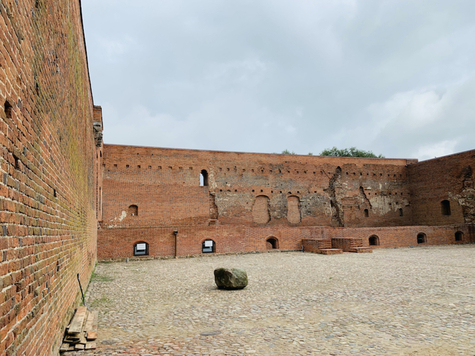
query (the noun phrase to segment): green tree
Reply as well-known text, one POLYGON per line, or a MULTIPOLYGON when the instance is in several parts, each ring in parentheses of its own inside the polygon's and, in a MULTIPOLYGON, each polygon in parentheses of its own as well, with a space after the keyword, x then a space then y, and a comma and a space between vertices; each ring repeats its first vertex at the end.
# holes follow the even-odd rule
POLYGON ((320 156, 346 157, 352 157, 375 158, 386 158, 382 155, 375 155, 372 151, 368 151, 360 150, 354 147, 349 148, 339 149, 335 147, 332 148, 323 150, 320 154, 320 156))
POLYGON ((282 154, 295 155, 296 153, 292 151, 292 152, 286 149, 280 154, 282 154))

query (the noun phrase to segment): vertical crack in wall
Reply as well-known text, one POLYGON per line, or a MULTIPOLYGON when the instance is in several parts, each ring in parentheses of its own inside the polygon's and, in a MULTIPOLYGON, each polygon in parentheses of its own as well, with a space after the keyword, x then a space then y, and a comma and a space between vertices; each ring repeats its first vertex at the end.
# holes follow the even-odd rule
POLYGON ((339 184, 338 180, 341 178, 341 168, 337 167, 335 172, 329 181, 329 186, 325 190, 329 195, 331 207, 332 215, 332 220, 340 227, 344 227, 344 212, 342 208, 341 204, 338 200, 336 192, 336 188, 339 184))
POLYGON ((368 203, 369 208, 372 209, 372 205, 369 199, 368 199, 364 189, 361 185, 359 188, 359 190, 360 194, 363 200, 367 205, 368 203))
POLYGON ((210 203, 209 209, 210 215, 210 219, 217 220, 218 218, 218 208, 216 204, 216 199, 215 194, 210 192, 209 195, 209 205, 210 203))

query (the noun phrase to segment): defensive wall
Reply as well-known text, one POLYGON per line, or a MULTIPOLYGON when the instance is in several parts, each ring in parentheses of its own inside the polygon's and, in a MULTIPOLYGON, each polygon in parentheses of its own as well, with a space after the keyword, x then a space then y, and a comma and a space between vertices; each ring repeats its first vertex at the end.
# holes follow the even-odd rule
POLYGON ((100 107, 94 107, 88 71, 79 0, 36 0, 2 1, 0 5, 0 143, 0 278, 0 355, 56 355, 60 345, 62 334, 79 302, 79 288, 76 276, 79 272, 81 283, 86 287, 96 260, 97 212, 99 190, 101 189, 102 119, 100 107))
POLYGON ((145 244, 148 256, 194 255, 202 253, 204 240, 213 240, 213 253, 228 253, 262 251, 267 249, 298 250, 302 248, 302 239, 317 238, 360 237, 364 246, 395 247, 438 244, 465 243, 475 241, 473 229, 474 209, 472 171, 475 161, 475 150, 423 162, 410 159, 349 158, 188 150, 112 145, 104 145, 103 215, 98 234, 98 258, 105 259, 133 257, 137 243, 145 244))

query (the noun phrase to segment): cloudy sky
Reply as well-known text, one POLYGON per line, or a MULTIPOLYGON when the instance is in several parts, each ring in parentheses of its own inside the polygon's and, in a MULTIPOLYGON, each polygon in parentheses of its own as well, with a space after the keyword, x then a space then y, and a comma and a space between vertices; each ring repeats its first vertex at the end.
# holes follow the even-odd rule
POLYGON ((334 146, 344 148, 353 146, 392 158, 418 158, 422 160, 475 148, 475 0, 238 0, 82 0, 89 64, 95 104, 103 107, 106 143, 164 147, 274 153, 287 149, 300 154, 317 153, 334 146))

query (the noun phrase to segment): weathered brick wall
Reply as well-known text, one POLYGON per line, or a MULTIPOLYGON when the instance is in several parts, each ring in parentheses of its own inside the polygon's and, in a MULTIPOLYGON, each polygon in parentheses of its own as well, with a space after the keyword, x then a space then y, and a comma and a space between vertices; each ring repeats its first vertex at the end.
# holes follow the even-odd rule
POLYGON ((408 175, 410 183, 411 201, 414 221, 420 224, 435 225, 460 224, 460 223, 475 224, 475 188, 474 184, 475 156, 474 150, 408 165, 408 175), (442 201, 449 201, 449 211, 443 211, 442 201))
MULTIPOLYGON (((268 251, 269 245, 265 242, 270 238, 275 238, 278 242, 278 250, 302 250, 302 239, 311 239, 352 238, 361 238, 364 246, 370 246, 369 239, 372 235, 377 237, 378 244, 372 247, 381 247, 385 248, 396 247, 423 246, 475 242, 471 237, 468 224, 444 226, 420 226, 357 228, 312 227, 270 226, 266 227, 253 227, 241 225, 206 226, 183 226, 152 228, 126 228, 100 229, 98 239, 98 258, 103 260, 112 259, 123 259, 133 256, 134 243, 144 242, 148 244, 148 257, 170 257, 175 255, 175 239, 173 231, 177 230, 178 247, 177 256, 197 255, 202 253, 202 244, 205 239, 212 239, 216 245, 215 253, 243 253, 257 251, 268 251), (419 244, 417 237, 420 233, 425 235, 425 242, 419 244), (461 233, 461 241, 456 241, 455 236, 457 232, 461 233)), ((331 242, 324 248, 331 248, 331 242)))
POLYGON ((99 259, 133 257, 135 242, 147 242, 150 256, 173 256, 175 252, 174 230, 178 231, 178 255, 200 254, 204 239, 212 239, 216 244, 216 253, 263 251, 273 244, 267 238, 275 238, 279 249, 300 249, 302 238, 362 238, 364 246, 371 245, 389 247, 475 242, 470 222, 473 185, 470 165, 473 159, 473 152, 421 163, 414 160, 392 159, 362 159, 204 151, 106 145, 104 149, 104 189, 103 220, 99 232, 99 259), (440 198, 452 200, 452 215, 444 220, 439 220, 440 198), (200 172, 204 172, 203 182, 205 186, 200 186, 200 172))
POLYGON ((94 162, 96 151, 93 132, 93 109, 87 65, 79 0, 29 0, 15 1, 1 0, 0 5, 0 173, 2 177, 0 184, 0 355, 48 355, 57 353, 62 332, 79 300, 76 273, 80 273, 81 282, 86 286, 96 259, 96 223, 94 182, 98 178, 100 165, 94 162))
POLYGON ((251 226, 268 225, 313 226, 391 226, 408 225, 412 224, 410 201, 405 166, 415 160, 395 159, 363 159, 205 151, 105 145, 104 152, 105 168, 103 202, 103 227, 180 225, 243 224, 251 226), (200 174, 205 169, 209 186, 200 186, 200 174), (138 207, 138 214, 128 213, 129 206, 138 207))
POLYGON ((419 226, 389 227, 357 228, 334 228, 325 235, 327 237, 355 237, 363 239, 363 246, 370 246, 369 239, 372 236, 376 236, 379 243, 373 247, 389 248, 394 247, 424 246, 429 245, 435 245, 454 244, 475 242, 475 237, 470 231, 470 226, 465 224, 455 225, 439 226, 429 226, 425 225, 419 226), (417 237, 420 234, 425 235, 425 242, 419 244, 417 237), (457 242, 456 237, 456 232, 460 233, 461 239, 457 242))

